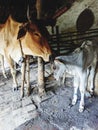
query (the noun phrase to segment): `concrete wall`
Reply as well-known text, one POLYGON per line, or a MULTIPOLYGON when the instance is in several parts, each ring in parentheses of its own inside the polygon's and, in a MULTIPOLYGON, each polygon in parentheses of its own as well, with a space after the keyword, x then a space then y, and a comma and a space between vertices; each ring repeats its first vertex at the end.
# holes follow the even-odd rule
POLYGON ((58 25, 60 30, 60 32, 66 32, 74 30, 76 30, 76 22, 78 17, 82 11, 89 7, 89 8, 94 14, 95 20, 93 25, 92 28, 96 28, 98 25, 98 0, 76 0, 76 2, 74 2, 71 8, 57 19, 57 21, 56 25, 58 25))
MULTIPOLYGON (((98 28, 98 0, 76 0, 76 2, 74 2, 71 8, 65 13, 58 18, 57 21, 56 25, 60 26, 59 27, 59 31, 62 32, 67 32, 71 31, 76 30, 76 22, 79 16, 82 11, 89 7, 89 9, 93 12, 94 16, 95 20, 94 18, 94 23, 92 27, 90 28, 98 28)), ((97 71, 95 78, 95 92, 98 96, 98 68, 97 71)))

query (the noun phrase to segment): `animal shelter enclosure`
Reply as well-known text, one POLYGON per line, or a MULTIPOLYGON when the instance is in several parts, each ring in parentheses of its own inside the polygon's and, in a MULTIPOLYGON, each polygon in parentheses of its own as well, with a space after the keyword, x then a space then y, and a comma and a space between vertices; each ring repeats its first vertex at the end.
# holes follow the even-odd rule
POLYGON ((0 130, 98 130, 98 7, 98 1, 94 0, 35 0, 19 0, 15 1, 11 0, 0 0, 0 130))

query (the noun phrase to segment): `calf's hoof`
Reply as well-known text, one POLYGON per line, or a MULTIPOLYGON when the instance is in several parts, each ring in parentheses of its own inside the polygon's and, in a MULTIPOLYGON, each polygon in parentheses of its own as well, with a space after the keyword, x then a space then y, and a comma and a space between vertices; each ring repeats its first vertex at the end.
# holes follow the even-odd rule
POLYGON ((77 102, 77 96, 76 94, 72 100, 72 105, 75 105, 77 102))
POLYGON ((81 114, 84 110, 84 106, 80 106, 82 107, 79 107, 79 111, 81 114))
POLYGON ((86 91, 85 94, 85 95, 87 98, 91 98, 91 96, 90 92, 86 91))
POLYGON ((72 100, 72 105, 75 105, 77 101, 76 100, 72 100))
POLYGON ((90 90, 90 95, 93 96, 94 95, 94 91, 92 90, 90 90))

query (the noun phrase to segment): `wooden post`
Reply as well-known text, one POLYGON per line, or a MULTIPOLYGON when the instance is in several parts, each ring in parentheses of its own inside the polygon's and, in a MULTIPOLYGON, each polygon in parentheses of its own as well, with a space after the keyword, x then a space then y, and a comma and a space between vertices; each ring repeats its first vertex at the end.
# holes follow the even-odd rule
POLYGON ((25 77, 26 64, 25 60, 22 64, 21 70, 22 74, 22 78, 21 89, 21 98, 24 97, 24 89, 25 77))
POLYGON ((56 32, 57 44, 57 50, 60 56, 60 49, 59 42, 60 44, 59 33, 59 28, 60 27, 56 26, 56 32))
POLYGON ((39 95, 41 96, 45 93, 44 84, 45 86, 44 79, 44 68, 43 59, 40 57, 38 57, 38 87, 39 95))
POLYGON ((26 56, 26 71, 27 83, 27 95, 29 96, 31 92, 30 81, 30 73, 29 60, 29 56, 26 56))
POLYGON ((54 26, 51 26, 51 33, 54 34, 54 26))
POLYGON ((41 12, 42 8, 42 0, 36 0, 36 5, 37 15, 37 19, 40 19, 42 14, 41 12))
MULTIPOLYGON (((43 95, 45 91, 44 86, 44 68, 43 59, 40 57, 38 57, 38 90, 41 97, 43 95)), ((41 19, 41 18, 42 12, 41 14, 42 6, 42 0, 36 0, 36 4, 37 14, 37 19, 41 19)))

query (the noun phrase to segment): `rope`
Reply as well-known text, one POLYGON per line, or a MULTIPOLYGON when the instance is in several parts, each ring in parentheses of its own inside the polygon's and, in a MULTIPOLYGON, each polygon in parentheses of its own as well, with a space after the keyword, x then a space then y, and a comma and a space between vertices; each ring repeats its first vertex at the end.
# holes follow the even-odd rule
POLYGON ((21 59, 18 61, 22 63, 25 62, 25 56, 23 52, 21 41, 19 38, 19 42, 21 53, 22 56, 21 59))

